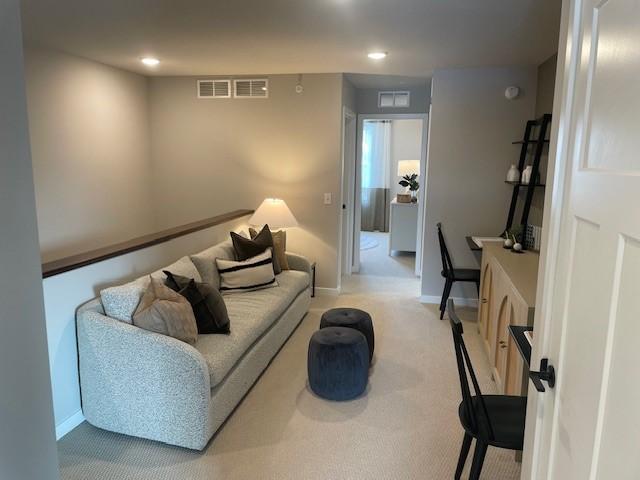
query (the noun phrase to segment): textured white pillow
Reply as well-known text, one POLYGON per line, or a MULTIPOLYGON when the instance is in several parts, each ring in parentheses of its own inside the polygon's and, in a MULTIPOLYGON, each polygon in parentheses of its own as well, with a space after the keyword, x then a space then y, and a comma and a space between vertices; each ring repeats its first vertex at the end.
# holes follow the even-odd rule
POLYGON ((218 271, 220 275, 220 292, 224 294, 250 291, 277 286, 272 261, 272 251, 269 247, 265 252, 243 261, 227 260, 216 258, 216 263, 218 271))
POLYGON ((170 265, 162 268, 152 273, 151 276, 162 281, 166 280, 166 276, 163 272, 163 270, 171 271, 171 273, 194 279, 197 282, 202 282, 202 278, 198 270, 192 261, 189 256, 184 256, 170 265))
POLYGON ((100 291, 100 296, 106 315, 112 318, 132 324, 132 317, 141 299, 149 284, 150 278, 146 276, 122 285, 107 288, 100 291))

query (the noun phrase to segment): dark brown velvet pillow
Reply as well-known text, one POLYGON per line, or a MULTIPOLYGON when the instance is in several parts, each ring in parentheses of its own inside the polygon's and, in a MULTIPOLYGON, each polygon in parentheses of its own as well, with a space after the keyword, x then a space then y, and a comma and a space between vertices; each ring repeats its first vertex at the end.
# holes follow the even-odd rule
MULTIPOLYGON (((269 248, 274 249, 274 244, 272 235, 268 225, 265 225, 261 231, 252 239, 248 239, 234 232, 230 233, 237 259, 237 260, 242 261, 253 257, 262 253, 269 248)), ((282 271, 276 255, 272 255, 274 274, 278 274, 282 271)))
MULTIPOLYGON (((290 269, 288 263, 286 255, 286 230, 278 230, 280 231, 271 232, 273 241, 273 255, 276 259, 280 267, 281 271, 288 270, 290 269)), ((249 228, 250 237, 253 239, 260 233, 253 228, 249 228)))
POLYGON ((200 283, 190 278, 174 274, 169 271, 163 271, 167 277, 164 284, 187 299, 193 310, 197 326, 198 334, 217 334, 221 333, 228 334, 230 331, 230 322, 225 303, 219 291, 213 287, 205 283, 200 283))

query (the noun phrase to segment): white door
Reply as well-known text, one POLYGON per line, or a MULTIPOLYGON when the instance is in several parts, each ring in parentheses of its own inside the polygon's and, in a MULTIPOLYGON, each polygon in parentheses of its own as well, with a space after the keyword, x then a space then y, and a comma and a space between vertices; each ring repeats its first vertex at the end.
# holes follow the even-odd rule
POLYGON ((556 387, 538 395, 530 386, 524 461, 522 478, 569 480, 609 480, 640 479, 640 299, 640 0, 566 0, 563 5, 560 72, 562 94, 556 96, 554 127, 557 141, 556 186, 546 200, 551 201, 546 260, 541 277, 545 280, 535 324, 534 368, 541 357, 547 357, 558 373, 556 387))
MULTIPOLYGON (((353 256, 354 222, 355 208, 355 183, 354 179, 355 175, 356 159, 356 118, 355 113, 343 106, 343 124, 342 145, 343 149, 342 158, 342 176, 341 211, 342 218, 341 225, 341 246, 340 263, 341 261, 340 276, 352 274, 353 256)), ((341 278, 338 279, 340 286, 341 278)))

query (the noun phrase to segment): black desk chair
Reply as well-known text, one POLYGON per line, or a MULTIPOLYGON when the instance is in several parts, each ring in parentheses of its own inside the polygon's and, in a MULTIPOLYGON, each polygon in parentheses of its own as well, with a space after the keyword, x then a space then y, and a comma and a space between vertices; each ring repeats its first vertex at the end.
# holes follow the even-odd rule
POLYGON ((526 397, 499 395, 482 395, 462 336, 463 332, 462 324, 455 312, 453 300, 449 299, 447 307, 451 326, 463 400, 459 406, 459 418, 465 432, 454 480, 459 480, 467 458, 472 439, 477 439, 469 479, 474 480, 479 479, 486 452, 489 446, 514 450, 523 450, 526 409, 526 397), (468 375, 471 379, 475 393, 472 397, 468 381, 468 375))
POLYGON ((440 306, 440 319, 443 319, 444 313, 453 283, 458 282, 471 282, 475 283, 479 294, 480 284, 480 269, 464 269, 454 268, 453 264, 446 245, 442 231, 442 226, 439 221, 437 224, 438 232, 438 237, 442 263, 442 269, 441 274, 445 279, 445 283, 440 306))

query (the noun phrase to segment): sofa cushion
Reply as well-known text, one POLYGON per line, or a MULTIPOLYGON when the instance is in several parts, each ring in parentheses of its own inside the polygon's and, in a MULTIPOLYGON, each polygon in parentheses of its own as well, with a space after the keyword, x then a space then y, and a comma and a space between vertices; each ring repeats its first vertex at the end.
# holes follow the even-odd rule
POLYGON ((199 282, 184 276, 174 274, 168 270, 164 272, 167 277, 165 281, 165 285, 185 297, 191 305, 196 319, 199 334, 228 334, 230 330, 229 319, 225 303, 219 291, 207 283, 199 282))
POLYGON ((175 262, 152 273, 151 276, 165 282, 167 277, 164 271, 169 271, 175 274, 192 279, 199 283, 203 281, 201 275, 189 256, 184 256, 175 262))
MULTIPOLYGON (((246 238, 234 232, 230 233, 231 238, 235 252, 236 258, 241 261, 254 257, 270 249, 274 251, 274 240, 268 225, 264 225, 261 231, 251 239, 246 238)), ((272 267, 275 274, 279 274, 281 270, 277 257, 274 252, 272 258, 273 258, 272 267)))
POLYGON ((204 357, 209 369, 212 388, 219 384, 254 342, 260 338, 273 323, 277 320, 296 298, 298 294, 309 287, 309 275, 305 272, 289 270, 277 275, 278 287, 244 293, 225 297, 228 313, 233 326, 232 332, 228 336, 218 335, 199 335, 195 347, 204 357))
POLYGON ((150 283, 133 315, 133 325, 146 330, 169 336, 185 342, 193 344, 197 339, 197 325, 191 305, 186 298, 166 286, 158 278, 151 278, 150 283))
POLYGON ((217 258, 216 261, 217 268, 220 275, 220 292, 225 295, 236 293, 244 293, 250 291, 274 287, 278 286, 273 267, 272 250, 270 247, 268 250, 255 256, 242 261, 226 260, 217 258))
MULTIPOLYGON (((147 274, 131 282, 116 286, 106 288, 100 291, 100 295, 106 315, 112 318, 123 321, 127 323, 132 323, 132 317, 143 295, 149 284, 149 275, 147 274)), ((191 260, 188 256, 184 256, 170 265, 152 273, 151 277, 164 281, 166 277, 162 270, 167 270, 182 276, 192 278, 197 282, 203 281, 200 274, 191 260)))
MULTIPOLYGON (((233 246, 230 240, 228 240, 191 256, 190 258, 201 276, 202 282, 207 283, 217 289, 220 287, 219 279, 219 275, 215 261, 216 258, 231 260, 235 260, 235 255, 233 246)), ((167 270, 173 271, 169 267, 167 270)))
POLYGON ((149 284, 149 276, 145 276, 125 284, 106 288, 100 291, 100 296, 106 316, 128 323, 132 324, 132 317, 139 303, 141 298, 149 284))

